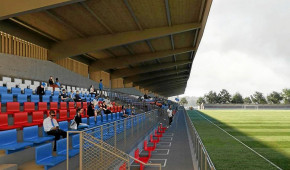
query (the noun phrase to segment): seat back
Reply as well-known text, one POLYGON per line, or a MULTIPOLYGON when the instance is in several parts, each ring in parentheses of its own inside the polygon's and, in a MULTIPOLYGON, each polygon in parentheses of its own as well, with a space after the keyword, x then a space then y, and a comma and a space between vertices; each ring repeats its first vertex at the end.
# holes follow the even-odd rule
POLYGON ((65 119, 63 118, 67 119, 67 110, 59 110, 59 118, 61 119, 65 119))
POLYGON ((32 127, 27 127, 23 128, 23 141, 25 141, 32 138, 38 138, 38 126, 30 126, 32 127))
POLYGON ((11 93, 14 94, 21 94, 21 89, 20 88, 12 87, 11 89, 11 93))
POLYGON ((87 107, 87 102, 82 102, 83 107, 81 108, 86 109, 87 109, 88 105, 87 107))
POLYGON ((7 94, 7 87, 0 86, 0 94, 7 94))
POLYGON ((2 77, 3 84, 4 82, 6 85, 7 82, 11 82, 11 78, 9 77, 2 77))
POLYGON ((87 118, 83 118, 81 119, 82 123, 86 123, 87 125, 87 118))
POLYGON ((50 95, 53 93, 49 90, 45 90, 45 95, 51 96, 50 95))
POLYGON ((37 164, 44 159, 46 159, 52 157, 52 143, 48 143, 43 145, 42 145, 35 148, 35 159, 37 164))
POLYGON ((31 80, 24 80, 24 84, 29 85, 33 84, 32 83, 31 80))
POLYGON ((71 118, 75 116, 76 114, 76 109, 70 109, 69 112, 69 117, 71 118))
POLYGON ((16 78, 14 78, 14 82, 17 84, 22 84, 22 79, 16 78))
POLYGON ((102 124, 102 120, 100 119, 102 119, 101 115, 98 115, 97 118, 97 122, 96 123, 97 125, 101 125, 102 124))
POLYGON ((60 102, 60 110, 67 110, 67 103, 65 102, 60 102))
POLYGON ((22 104, 25 102, 27 102, 27 95, 25 94, 19 94, 17 98, 17 101, 22 104))
POLYGON ((107 114, 108 123, 109 122, 113 121, 112 120, 112 114, 107 114))
POLYGON ((91 126, 95 126, 95 124, 94 117, 89 117, 89 125, 91 126))
POLYGON ((32 89, 26 88, 24 90, 24 94, 29 95, 33 95, 33 93, 32 89))
POLYGON ((147 140, 144 140, 144 150, 147 150, 148 149, 147 140))
MULTIPOLYGON (((76 107, 78 108, 82 108, 82 102, 76 102, 76 107)), ((85 109, 86 109, 86 108, 85 107, 85 109)))
POLYGON ((107 123, 108 119, 107 121, 107 115, 103 114, 102 117, 102 121, 103 123, 107 123))
POLYGON ((45 102, 50 102, 50 96, 48 95, 43 95, 42 97, 42 101, 45 102))
POLYGON ((39 101, 39 95, 31 95, 31 102, 38 103, 39 101))
POLYGON ((50 110, 58 110, 58 103, 56 102, 50 102, 50 110))
MULTIPOLYGON (((58 91, 54 91, 53 94, 55 96, 59 96, 60 94, 60 92, 58 91)), ((57 87, 56 89, 58 89, 57 87)))
POLYGON ((17 133, 16 129, 11 129, 13 130, 0 131, 0 146, 3 145, 16 144, 17 142, 17 133))
POLYGON ((66 121, 60 121, 62 122, 58 122, 59 126, 60 129, 66 131, 68 131, 68 122, 66 121))
POLYGON ((40 82, 38 81, 34 81, 34 83, 32 83, 36 86, 39 86, 40 84, 40 82))
POLYGON ((26 112, 30 112, 35 111, 35 103, 33 102, 24 102, 24 111, 26 112))
POLYGON ((139 149, 138 147, 135 151, 134 157, 135 159, 139 159, 139 149))
POLYGON ((66 144, 67 146, 67 139, 65 138, 63 139, 61 139, 57 141, 56 146, 57 153, 58 155, 63 154, 64 151, 66 153, 67 148, 66 144))
POLYGON ((78 134, 73 136, 72 137, 72 147, 75 148, 79 148, 80 135, 78 134))
POLYGON ((43 111, 36 111, 32 112, 32 122, 43 122, 44 118, 43 115, 44 117, 43 111))
POLYGON ((6 108, 7 110, 6 111, 7 113, 11 113, 20 112, 20 106, 19 102, 7 102, 6 108))
POLYGON ((8 115, 3 113, 1 113, 0 116, 0 126, 7 126, 8 124, 8 115))
POLYGON ((75 102, 69 102, 69 106, 68 109, 74 109, 75 108, 74 103, 75 102))
POLYGON ((14 123, 15 125, 24 123, 28 123, 28 113, 26 112, 17 112, 19 113, 15 113, 14 116, 14 123))
POLYGON ((2 112, 1 108, 2 110, 1 105, 1 101, 0 104, 0 113, 2 112))
POLYGON ((112 113, 113 120, 116 120, 117 118, 117 113, 112 113))
POLYGON ((38 105, 38 111, 47 111, 48 110, 47 107, 47 102, 39 102, 38 105))
POLYGON ((1 103, 6 104, 8 102, 13 102, 13 94, 1 94, 1 103))
POLYGON ((59 98, 60 100, 59 96, 52 96, 52 102, 59 102, 59 98))

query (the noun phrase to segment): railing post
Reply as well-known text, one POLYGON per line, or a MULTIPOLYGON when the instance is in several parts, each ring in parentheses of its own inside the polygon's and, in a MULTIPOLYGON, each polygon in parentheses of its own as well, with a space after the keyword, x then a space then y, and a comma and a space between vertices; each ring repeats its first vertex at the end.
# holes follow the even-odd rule
POLYGON ((117 143, 117 124, 116 126, 117 122, 115 120, 114 125, 114 143, 115 149, 116 151, 117 143))
POLYGON ((84 141, 83 136, 83 132, 80 132, 80 150, 79 159, 80 165, 79 169, 82 170, 83 168, 83 139, 84 141))
POLYGON ((124 119, 124 126, 123 124, 124 130, 124 141, 126 147, 126 121, 128 120, 124 119))
POLYGON ((100 158, 102 162, 103 160, 103 125, 101 125, 100 130, 101 144, 101 150, 100 148, 101 156, 100 157, 102 158, 100 158))

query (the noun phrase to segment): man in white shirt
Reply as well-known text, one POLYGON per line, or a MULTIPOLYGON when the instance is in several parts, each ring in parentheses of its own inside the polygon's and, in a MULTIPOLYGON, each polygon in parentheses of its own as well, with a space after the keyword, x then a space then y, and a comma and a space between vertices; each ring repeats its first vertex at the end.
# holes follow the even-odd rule
POLYGON ((169 108, 168 107, 167 112, 169 120, 169 126, 171 126, 173 115, 172 114, 172 110, 170 105, 169 108))
POLYGON ((55 111, 51 110, 49 113, 49 118, 48 116, 45 120, 44 118, 43 125, 44 130, 48 135, 52 135, 55 136, 54 145, 54 149, 52 150, 56 151, 56 141, 60 139, 60 135, 61 136, 64 138, 66 138, 67 135, 66 132, 60 129, 59 130, 59 126, 55 118, 56 114, 55 115, 55 111))

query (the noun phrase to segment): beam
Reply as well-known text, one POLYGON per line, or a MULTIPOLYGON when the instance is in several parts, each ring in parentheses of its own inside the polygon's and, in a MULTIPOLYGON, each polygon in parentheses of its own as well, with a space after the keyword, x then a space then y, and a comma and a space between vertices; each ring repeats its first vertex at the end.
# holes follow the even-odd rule
POLYGON ((121 67, 126 67, 131 64, 139 63, 141 62, 148 61, 160 58, 162 58, 176 54, 178 54, 190 52, 195 50, 195 48, 194 47, 191 47, 187 48, 183 48, 172 50, 165 50, 152 53, 146 53, 134 55, 122 56, 124 57, 110 58, 102 59, 95 62, 90 66, 92 70, 97 71, 106 70, 121 67))
POLYGON ((143 81, 136 82, 133 84, 137 84, 141 86, 144 85, 144 86, 159 82, 165 81, 169 80, 176 79, 184 77, 189 77, 189 75, 187 74, 182 74, 182 75, 166 76, 167 77, 158 78, 150 79, 143 81))
POLYGON ((173 90, 180 89, 185 89, 185 88, 184 84, 176 84, 176 85, 168 87, 169 88, 157 89, 153 89, 151 90, 155 91, 159 93, 172 92, 173 90))
POLYGON ((182 65, 187 64, 192 62, 188 60, 181 60, 183 61, 178 61, 174 63, 170 62, 169 63, 157 64, 151 65, 149 66, 145 65, 147 66, 136 67, 132 69, 130 68, 126 68, 117 70, 112 73, 111 74, 111 79, 119 78, 124 77, 126 77, 143 73, 150 72, 167 68, 173 67, 177 65, 182 65))
POLYGON ((144 74, 138 75, 133 76, 124 78, 124 82, 125 84, 128 83, 141 81, 154 78, 166 76, 171 75, 175 75, 176 73, 180 73, 188 71, 188 69, 180 69, 178 70, 165 71, 157 72, 152 72, 148 74, 144 74))
POLYGON ((160 87, 164 88, 161 86, 166 86, 164 87, 165 89, 168 85, 182 83, 186 83, 188 79, 187 78, 185 79, 179 80, 181 79, 177 80, 172 80, 164 82, 156 83, 149 86, 141 86, 144 88, 151 89, 156 87, 160 87))
POLYGON ((2 20, 17 16, 22 15, 29 13, 37 12, 49 9, 58 7, 75 3, 80 2, 85 0, 3 0, 1 1, 0 10, 0 20, 2 20))
POLYGON ((187 24, 176 25, 169 27, 162 27, 147 29, 140 31, 131 31, 118 33, 114 34, 104 35, 93 36, 84 38, 80 38, 69 40, 64 41, 54 44, 50 50, 49 56, 49 60, 53 60, 53 61, 89 52, 96 51, 117 46, 155 38, 178 33, 199 29, 201 25, 198 23, 191 23, 187 24))

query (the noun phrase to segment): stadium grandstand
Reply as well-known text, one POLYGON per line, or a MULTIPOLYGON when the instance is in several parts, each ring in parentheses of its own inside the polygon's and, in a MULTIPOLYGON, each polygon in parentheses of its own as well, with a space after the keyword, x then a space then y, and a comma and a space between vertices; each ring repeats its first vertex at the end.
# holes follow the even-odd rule
POLYGON ((169 97, 184 93, 194 59, 203 35, 212 2, 211 0, 50 0, 9 0, 0 2, 0 170, 6 170, 77 169, 173 169, 216 169, 184 108, 176 102, 168 100, 169 97), (173 122, 168 121, 173 114, 173 122))

